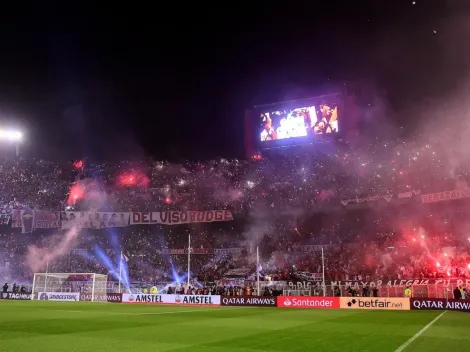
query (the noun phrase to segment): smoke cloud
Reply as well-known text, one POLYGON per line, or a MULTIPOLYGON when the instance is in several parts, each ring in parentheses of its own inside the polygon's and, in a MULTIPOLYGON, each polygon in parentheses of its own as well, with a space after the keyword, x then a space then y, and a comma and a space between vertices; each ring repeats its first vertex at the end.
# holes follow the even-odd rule
POLYGON ((76 242, 79 234, 79 229, 73 228, 62 234, 57 234, 49 238, 48 239, 47 243, 43 243, 41 248, 35 245, 29 245, 26 257, 26 263, 33 273, 43 271, 47 268, 47 263, 52 263, 55 259, 68 254, 76 242))

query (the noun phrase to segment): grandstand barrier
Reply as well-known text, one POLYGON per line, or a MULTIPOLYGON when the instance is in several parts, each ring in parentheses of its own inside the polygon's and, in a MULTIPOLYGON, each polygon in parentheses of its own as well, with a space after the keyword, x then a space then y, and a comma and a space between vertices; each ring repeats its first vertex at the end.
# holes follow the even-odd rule
POLYGON ((303 308, 330 309, 336 309, 340 308, 340 301, 339 297, 328 297, 306 296, 277 296, 277 306, 281 308, 303 308))
POLYGON ((80 292, 38 292, 38 300, 54 301, 75 302, 79 301, 80 296, 80 292))
POLYGON ((220 301, 221 296, 215 295, 189 295, 167 294, 122 294, 122 303, 141 304, 152 304, 175 305, 219 306, 220 306, 221 300, 220 301))
POLYGON ((94 296, 90 293, 81 293, 79 299, 80 301, 91 302, 91 301, 98 302, 118 303, 122 303, 122 294, 120 293, 113 293, 99 294, 95 294, 94 296))
POLYGON ((450 310, 455 311, 470 312, 470 301, 466 300, 448 299, 437 299, 435 298, 431 299, 415 298, 411 298, 411 310, 450 310))
POLYGON ((220 296, 220 306, 245 306, 266 307, 277 307, 277 302, 276 297, 264 296, 220 296))
POLYGON ((31 294, 21 293, 5 292, 0 295, 0 299, 21 300, 31 300, 35 298, 39 300, 59 301, 78 302, 76 301, 93 302, 122 303, 122 293, 115 293, 95 294, 94 297, 91 293, 69 292, 38 292, 36 298, 31 294))
MULTIPOLYGON (((300 281, 296 282, 290 281, 263 281, 260 285, 261 291, 267 287, 282 290, 284 296, 309 296, 314 295, 317 290, 317 295, 322 296, 325 288, 326 296, 330 297, 335 296, 335 287, 339 288, 342 296, 348 296, 348 288, 354 289, 360 294, 367 285, 371 289, 376 286, 378 290, 378 297, 394 297, 403 298, 405 288, 409 285, 412 287, 414 297, 427 298, 453 298, 453 290, 457 287, 463 286, 470 289, 470 280, 454 280, 455 282, 433 279, 427 279, 425 280, 403 280, 397 281, 397 285, 377 284, 377 282, 365 282, 359 281, 343 282, 340 284, 332 284, 323 286, 320 282, 316 282, 300 281)), ((250 284, 255 285, 254 282, 248 281, 244 284, 250 284)))
POLYGON ((9 300, 31 300, 32 295, 30 293, 26 293, 8 292, 2 292, 0 295, 0 299, 9 300))
POLYGON ((351 309, 374 310, 410 310, 410 298, 380 297, 340 297, 339 300, 341 309, 351 309))

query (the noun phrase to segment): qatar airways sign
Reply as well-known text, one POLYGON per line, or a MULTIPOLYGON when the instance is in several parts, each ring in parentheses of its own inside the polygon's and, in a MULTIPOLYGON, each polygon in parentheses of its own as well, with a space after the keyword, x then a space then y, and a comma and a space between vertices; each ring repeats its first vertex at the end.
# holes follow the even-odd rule
POLYGON ((470 301, 454 299, 432 298, 411 298, 411 310, 452 310, 459 311, 470 312, 470 301))
POLYGON ((229 221, 233 220, 233 216, 230 210, 210 210, 208 211, 171 211, 149 212, 136 212, 132 213, 131 224, 152 224, 173 225, 189 223, 217 222, 222 221, 229 221))
POLYGON ((276 307, 276 297, 250 296, 221 296, 221 306, 254 306, 263 307, 261 306, 268 307, 276 307))
POLYGON ((340 308, 340 302, 339 297, 321 297, 299 296, 277 296, 277 306, 283 308, 305 308, 328 309, 333 309, 340 308))

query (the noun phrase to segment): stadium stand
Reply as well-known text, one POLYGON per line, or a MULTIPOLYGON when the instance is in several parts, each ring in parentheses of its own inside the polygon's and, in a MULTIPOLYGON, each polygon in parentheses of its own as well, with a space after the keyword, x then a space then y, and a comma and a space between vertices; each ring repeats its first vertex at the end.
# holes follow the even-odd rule
POLYGON ((321 272, 320 246, 325 249, 325 278, 329 281, 353 281, 470 278, 470 244, 465 225, 468 214, 464 192, 448 202, 440 202, 426 195, 448 191, 466 192, 467 188, 468 166, 457 164, 436 139, 424 143, 379 142, 362 145, 336 144, 333 151, 316 150, 307 154, 278 156, 247 161, 222 159, 205 162, 172 163, 151 161, 134 163, 129 162, 94 164, 82 160, 64 164, 21 158, 0 160, 0 190, 3 224, 0 229, 0 274, 6 281, 28 285, 32 279, 33 271, 27 257, 30 246, 50 247, 58 230, 37 228, 29 233, 15 226, 14 211, 59 211, 64 219, 69 211, 119 212, 228 209, 233 215, 233 221, 174 225, 139 225, 102 229, 85 229, 67 253, 59 256, 49 265, 50 272, 88 272, 108 274, 112 281, 113 271, 97 258, 96 247, 102 248, 110 258, 120 255, 112 241, 117 240, 128 261, 130 281, 142 286, 157 282, 171 282, 185 273, 187 237, 191 234, 195 251, 191 261, 192 275, 204 283, 220 280, 252 280, 255 270, 253 251, 255 245, 260 245, 263 281, 302 280, 302 273, 317 274, 321 272))

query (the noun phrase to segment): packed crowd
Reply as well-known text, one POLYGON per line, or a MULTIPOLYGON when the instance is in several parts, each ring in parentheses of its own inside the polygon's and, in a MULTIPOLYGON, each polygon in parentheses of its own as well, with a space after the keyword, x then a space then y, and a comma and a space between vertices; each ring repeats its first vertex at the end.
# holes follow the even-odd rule
POLYGON ((67 206, 76 210, 131 211, 195 208, 199 210, 227 208, 240 211, 315 208, 327 203, 339 204, 340 200, 399 193, 415 190, 425 193, 454 189, 457 178, 461 187, 465 187, 469 172, 468 165, 457 161, 461 159, 444 147, 441 140, 430 140, 419 144, 400 141, 368 143, 364 145, 341 144, 318 146, 308 152, 255 159, 247 161, 222 159, 215 161, 202 162, 172 163, 151 161, 92 164, 84 160, 66 164, 60 164, 31 159, 0 159, 0 200, 5 204, 47 210, 63 209, 67 206))
MULTIPOLYGON (((412 201, 401 205, 390 204, 377 208, 366 205, 352 209, 341 206, 341 200, 418 190, 421 194, 467 187, 468 165, 452 156, 439 140, 430 139, 424 143, 376 142, 364 145, 340 144, 322 146, 308 153, 280 155, 246 161, 221 159, 216 161, 178 164, 151 161, 135 163, 131 162, 92 164, 84 160, 62 165, 33 159, 0 159, 0 193, 3 209, 28 208, 47 210, 92 210, 135 211, 175 209, 230 209, 236 214, 234 222, 169 226, 132 226, 115 230, 83 231, 67 254, 54 259, 47 270, 58 272, 88 272, 107 273, 116 280, 116 266, 104 263, 100 250, 114 262, 122 249, 128 258, 130 280, 155 282, 181 279, 185 274, 188 258, 184 255, 170 255, 166 249, 187 247, 187 234, 193 237, 192 247, 212 249, 204 254, 193 254, 191 261, 192 275, 202 281, 213 281, 229 276, 252 276, 255 271, 255 247, 259 245, 263 278, 276 280, 293 278, 296 271, 318 273, 321 269, 321 257, 314 245, 325 246, 326 276, 332 280, 379 277, 402 278, 433 277, 470 277, 470 256, 466 220, 470 215, 461 201, 426 205, 412 201), (226 248, 241 248, 235 252, 212 251, 226 248)), ((56 239, 54 231, 35 230, 33 234, 19 234, 4 224, 0 230, 0 275, 21 282, 31 280, 32 270, 27 260, 29 245, 50 246, 56 239)))
MULTIPOLYGON (((280 281, 298 279, 297 272, 322 273, 321 247, 324 251, 326 279, 331 281, 364 280, 390 280, 436 278, 470 278, 470 243, 465 232, 465 223, 469 215, 464 203, 449 205, 446 213, 437 207, 414 204, 405 207, 391 205, 378 213, 369 207, 353 211, 345 210, 328 214, 306 215, 302 218, 281 218, 265 222, 263 228, 251 218, 243 215, 230 222, 169 226, 147 225, 137 225, 111 230, 83 230, 66 253, 55 257, 48 264, 48 272, 93 272, 107 274, 114 281, 118 280, 118 264, 121 251, 126 257, 125 265, 129 274, 129 281, 147 283, 185 281, 188 257, 186 253, 171 254, 171 249, 184 249, 188 247, 188 234, 192 236, 191 245, 195 254, 191 254, 191 276, 201 282, 209 282, 229 278, 254 278, 256 271, 256 245, 259 249, 262 280, 280 281)), ((36 230, 31 234, 20 234, 11 230, 0 235, 0 276, 20 283, 31 282, 33 271, 27 256, 31 254, 30 246, 53 248, 59 244, 63 235, 50 230, 36 230)))

